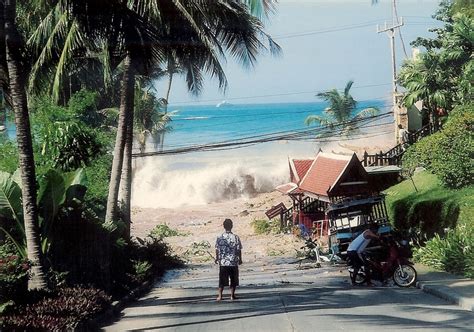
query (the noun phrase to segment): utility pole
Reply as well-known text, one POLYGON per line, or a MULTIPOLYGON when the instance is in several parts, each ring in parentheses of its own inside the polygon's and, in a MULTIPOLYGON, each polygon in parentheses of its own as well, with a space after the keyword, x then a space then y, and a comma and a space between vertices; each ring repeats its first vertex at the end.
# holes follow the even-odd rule
MULTIPOLYGON (((392 96, 393 110, 395 121, 394 123, 395 127, 394 133, 396 142, 400 141, 398 126, 401 121, 401 110, 398 105, 397 96, 397 81, 396 83, 397 76, 396 69, 395 46, 395 39, 396 29, 397 29, 404 25, 402 17, 399 22, 398 17, 396 6, 396 0, 392 0, 392 6, 391 10, 392 18, 392 23, 389 27, 385 21, 384 27, 381 30, 377 24, 377 33, 387 32, 390 39, 391 54, 392 64, 392 96)), ((406 118, 406 111, 404 115, 406 118)))
MULTIPOLYGON (((399 28, 404 25, 403 20, 403 18, 400 18, 400 22, 393 22, 391 26, 387 26, 387 25, 386 21, 384 26, 381 30, 377 24, 377 33, 387 32, 388 35, 390 39, 391 52, 392 64, 392 92, 395 99, 395 94, 397 93, 396 74, 396 70, 395 47, 395 36, 396 32, 395 29, 399 28)), ((395 17, 393 15, 393 21, 395 21, 395 17)))

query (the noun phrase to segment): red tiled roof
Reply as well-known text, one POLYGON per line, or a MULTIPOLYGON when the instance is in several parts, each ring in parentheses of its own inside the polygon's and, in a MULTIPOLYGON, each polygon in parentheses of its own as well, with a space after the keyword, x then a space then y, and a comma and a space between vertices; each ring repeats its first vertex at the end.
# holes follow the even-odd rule
POLYGON ((300 183, 310 168, 312 164, 314 161, 314 159, 291 159, 290 161, 293 172, 296 173, 295 179, 294 179, 296 183, 300 183))
POLYGON ((287 194, 293 191, 298 188, 297 184, 296 184, 292 182, 284 184, 283 184, 276 187, 275 189, 280 192, 284 194, 287 194))
POLYGON ((308 171, 307 171, 305 176, 299 184, 299 188, 310 193, 321 196, 328 196, 327 192, 337 181, 351 160, 353 156, 345 156, 333 154, 319 153, 308 171))

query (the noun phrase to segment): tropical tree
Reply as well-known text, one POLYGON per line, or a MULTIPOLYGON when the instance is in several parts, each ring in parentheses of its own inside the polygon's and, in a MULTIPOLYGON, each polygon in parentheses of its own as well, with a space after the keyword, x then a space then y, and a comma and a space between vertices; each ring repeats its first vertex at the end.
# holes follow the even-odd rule
POLYGON ((305 120, 305 125, 310 125, 314 123, 319 123, 320 125, 327 126, 341 125, 342 132, 349 135, 357 129, 357 124, 353 123, 356 120, 363 119, 378 114, 379 110, 373 106, 362 110, 356 113, 356 109, 357 103, 351 95, 350 90, 353 84, 353 80, 347 82, 343 93, 341 94, 336 88, 325 92, 318 93, 316 96, 328 102, 329 106, 324 111, 325 115, 309 115, 305 120))
POLYGON ((412 44, 427 49, 418 58, 406 61, 403 65, 398 78, 399 82, 406 90, 404 97, 404 103, 407 107, 419 100, 423 100, 433 122, 437 124, 435 120, 439 107, 448 112, 456 106, 467 103, 474 98, 473 91, 474 60, 472 55, 474 51, 474 19, 462 13, 453 15, 456 3, 442 4, 440 9, 434 17, 445 22, 445 27, 433 29, 436 34, 436 38, 419 38, 412 44))
POLYGON ((171 121, 171 116, 166 111, 167 104, 164 98, 157 98, 151 89, 143 88, 143 80, 137 80, 135 92, 134 121, 134 132, 140 153, 145 153, 147 138, 171 130, 169 124, 171 121))
POLYGON ((32 264, 28 287, 32 289, 45 289, 47 285, 43 266, 40 242, 38 218, 38 207, 36 203, 37 194, 36 189, 36 178, 27 99, 25 87, 27 61, 23 57, 25 48, 25 44, 18 30, 16 23, 16 9, 17 5, 15 0, 0 1, 0 14, 0 33, 2 48, 0 52, 7 65, 7 78, 3 77, 1 79, 9 82, 9 95, 15 116, 16 130, 16 137, 18 146, 23 210, 24 226, 28 258, 32 264))
POLYGON ((432 117, 433 124, 435 119, 437 107, 447 108, 450 99, 449 91, 446 87, 445 81, 447 79, 444 75, 443 71, 439 69, 441 59, 438 54, 430 51, 419 56, 419 58, 406 62, 403 66, 398 77, 402 85, 407 90, 404 96, 403 103, 408 106, 413 104, 419 100, 423 100, 424 104, 432 117))
MULTIPOLYGON (((233 57, 237 58, 244 66, 252 66, 255 62, 257 53, 261 50, 266 48, 259 38, 268 38, 270 50, 275 51, 279 49, 262 29, 262 25, 258 19, 251 15, 246 6, 240 3, 223 1, 215 3, 211 6, 201 3, 188 2, 184 3, 174 2, 156 1, 157 6, 146 7, 143 12, 139 12, 141 16, 149 15, 159 28, 161 33, 160 38, 169 42, 165 50, 172 50, 176 61, 186 74, 188 89, 193 93, 197 93, 201 90, 203 82, 202 72, 207 72, 218 78, 220 86, 224 89, 227 83, 218 56, 226 57, 225 49, 233 57)), ((129 174, 121 179, 125 181, 123 212, 125 223, 129 225, 131 181, 131 161, 132 123, 127 124, 126 142, 123 165, 124 165, 124 172, 129 174)), ((116 204, 116 187, 110 187, 106 220, 112 220, 116 209, 108 204, 116 204)), ((114 167, 111 175, 114 176, 114 167)), ((110 181, 115 185, 116 181, 110 181)))

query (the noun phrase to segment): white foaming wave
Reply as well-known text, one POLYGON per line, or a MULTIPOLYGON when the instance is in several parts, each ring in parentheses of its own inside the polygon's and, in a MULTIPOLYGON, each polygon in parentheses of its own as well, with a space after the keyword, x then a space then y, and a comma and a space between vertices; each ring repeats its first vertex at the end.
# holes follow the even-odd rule
POLYGON ((250 198, 260 193, 273 191, 276 186, 288 180, 288 167, 286 163, 276 162, 263 167, 255 163, 252 167, 252 162, 246 159, 245 163, 232 161, 217 163, 212 163, 184 169, 172 170, 172 164, 164 160, 151 159, 137 169, 133 180, 132 205, 147 208, 154 208, 161 207, 174 208, 185 205, 204 205, 210 203, 239 198, 250 198))

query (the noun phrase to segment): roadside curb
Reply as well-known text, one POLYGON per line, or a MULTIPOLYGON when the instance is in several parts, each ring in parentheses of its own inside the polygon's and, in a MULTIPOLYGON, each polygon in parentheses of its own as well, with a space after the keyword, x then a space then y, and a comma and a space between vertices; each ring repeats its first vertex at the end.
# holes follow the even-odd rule
POLYGON ((464 309, 474 312, 474 299, 460 295, 447 286, 430 284, 429 282, 418 281, 415 286, 425 292, 445 300, 449 302, 457 305, 464 309))

